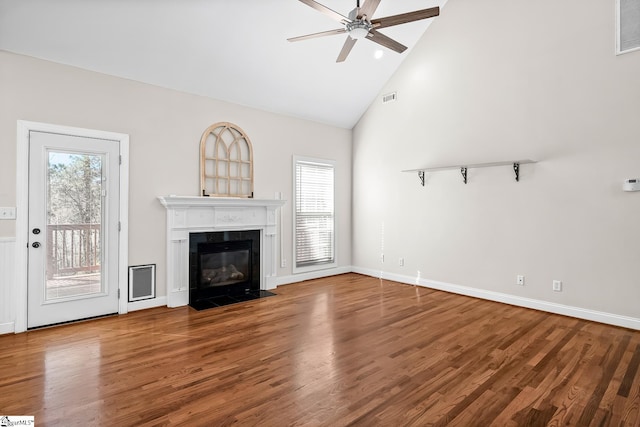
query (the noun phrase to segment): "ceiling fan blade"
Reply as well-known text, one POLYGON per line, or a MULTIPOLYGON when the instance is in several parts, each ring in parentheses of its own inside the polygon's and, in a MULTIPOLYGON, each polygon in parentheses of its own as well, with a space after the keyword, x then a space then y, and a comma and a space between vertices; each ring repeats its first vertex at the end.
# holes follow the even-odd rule
POLYGON ((343 46, 343 47, 336 60, 336 62, 344 62, 355 44, 357 40, 358 39, 354 39, 349 36, 347 36, 347 37, 343 46))
POLYGON ((425 9, 392 16, 374 19, 371 20, 371 24, 373 25, 374 29, 378 29, 397 25, 433 17, 439 15, 439 7, 432 7, 434 8, 425 9))
POLYGON ((341 28, 343 29, 338 29, 321 32, 305 35, 295 37, 287 39, 288 41, 292 42, 305 40, 314 38, 327 36, 340 34, 346 32, 346 28, 341 28))
POLYGON ((351 19, 350 19, 331 9, 313 0, 299 0, 303 3, 323 13, 333 19, 341 23, 346 22, 351 22, 351 19))
POLYGON ((400 53, 404 52, 407 48, 407 47, 375 30, 370 30, 369 34, 366 38, 383 46, 400 53))
POLYGON ((367 17, 371 22, 371 19, 377 8, 380 2, 380 0, 366 0, 365 4, 359 9, 358 17, 360 20, 363 16, 367 16, 367 17))

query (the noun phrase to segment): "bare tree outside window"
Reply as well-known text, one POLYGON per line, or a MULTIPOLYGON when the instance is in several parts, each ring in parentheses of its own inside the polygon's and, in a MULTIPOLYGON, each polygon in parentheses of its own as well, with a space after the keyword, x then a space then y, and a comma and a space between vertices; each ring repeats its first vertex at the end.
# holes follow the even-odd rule
POLYGON ((102 159, 100 155, 66 153, 60 152, 50 152, 47 173, 47 211, 48 223, 47 228, 48 256, 47 277, 51 279, 99 272, 101 255, 102 192, 103 186, 102 159))

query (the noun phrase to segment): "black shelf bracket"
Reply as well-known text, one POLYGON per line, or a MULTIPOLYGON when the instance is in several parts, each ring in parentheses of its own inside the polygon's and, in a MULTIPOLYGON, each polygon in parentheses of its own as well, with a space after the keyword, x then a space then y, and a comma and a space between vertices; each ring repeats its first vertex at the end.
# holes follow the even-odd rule
POLYGON ((467 167, 461 167, 460 172, 461 170, 461 176, 462 174, 464 184, 467 184, 467 167))
POLYGON ((422 186, 424 187, 425 185, 425 172, 423 171, 418 171, 418 176, 420 180, 422 186))
POLYGON ((519 181, 519 174, 520 164, 516 162, 517 163, 513 163, 513 167, 515 174, 515 179, 518 183, 519 181))

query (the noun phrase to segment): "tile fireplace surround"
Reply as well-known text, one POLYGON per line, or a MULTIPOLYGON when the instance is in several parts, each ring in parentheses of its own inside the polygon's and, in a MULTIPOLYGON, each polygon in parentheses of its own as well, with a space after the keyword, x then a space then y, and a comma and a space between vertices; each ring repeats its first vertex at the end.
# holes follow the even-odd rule
POLYGON ((261 253, 260 260, 260 290, 267 290, 275 288, 276 264, 277 209, 284 205, 284 200, 175 196, 159 196, 160 203, 167 209, 166 245, 167 257, 166 275, 167 293, 167 307, 177 307, 187 305, 189 300, 189 233, 241 230, 260 230, 261 253))

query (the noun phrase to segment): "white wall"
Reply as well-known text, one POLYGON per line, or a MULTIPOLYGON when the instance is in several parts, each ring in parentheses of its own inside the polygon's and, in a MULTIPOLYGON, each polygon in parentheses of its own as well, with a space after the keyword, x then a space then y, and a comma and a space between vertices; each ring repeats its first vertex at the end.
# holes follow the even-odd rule
MULTIPOLYGON (((290 200, 292 188, 292 155, 299 155, 335 159, 337 163, 337 211, 340 234, 337 248, 339 266, 350 266, 351 244, 351 131, 157 87, 6 52, 0 53, 0 206, 15 206, 16 170, 16 123, 19 119, 130 134, 129 265, 157 263, 157 296, 165 296, 165 210, 156 198, 159 194, 199 195, 199 142, 203 131, 213 123, 224 121, 235 123, 247 133, 254 147, 255 198, 273 199, 276 192, 282 192, 285 199, 290 200)), ((287 258, 287 267, 279 271, 279 276, 291 275, 292 249, 291 203, 286 203, 284 210, 284 252, 287 258)), ((0 236, 15 237, 15 221, 0 221, 0 236)))
POLYGON ((381 272, 410 280, 436 281, 506 295, 640 319, 640 193, 621 192, 623 179, 640 177, 640 52, 614 56, 615 2, 492 0, 451 0, 381 93, 398 91, 398 101, 383 105, 379 99, 368 110, 354 130, 354 238, 353 263, 359 270, 381 272), (510 167, 469 170, 469 183, 465 186, 458 170, 428 174, 425 188, 420 185, 417 175, 399 172, 405 169, 452 164, 489 162, 521 158, 537 159, 540 163, 521 166, 521 182, 516 183, 510 167), (563 280, 563 293, 552 293, 553 280, 563 280), (518 273, 527 276, 524 288, 514 285, 518 273), (399 267, 398 258, 405 258, 405 267, 399 267))

